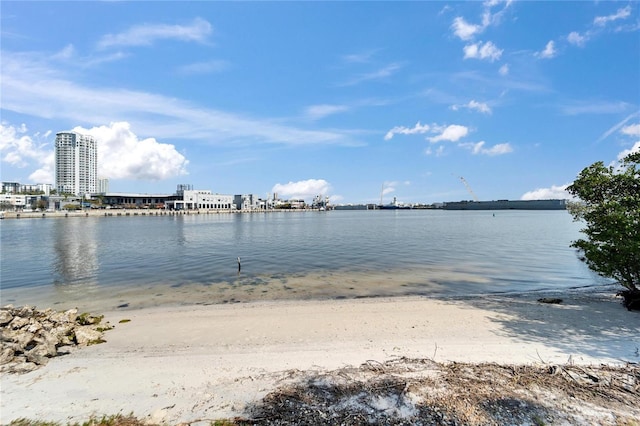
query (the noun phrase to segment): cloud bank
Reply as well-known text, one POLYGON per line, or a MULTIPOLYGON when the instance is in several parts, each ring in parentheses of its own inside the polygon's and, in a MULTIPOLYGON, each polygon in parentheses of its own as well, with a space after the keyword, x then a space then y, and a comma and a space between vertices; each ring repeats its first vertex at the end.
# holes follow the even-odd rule
POLYGON ((139 139, 137 135, 131 131, 130 124, 126 122, 116 122, 106 126, 94 127, 90 129, 79 127, 73 128, 76 132, 93 136, 98 140, 98 172, 100 176, 112 179, 142 180, 157 181, 187 174, 186 168, 189 162, 183 155, 177 152, 174 145, 159 142, 154 138, 139 139))
POLYGON ((308 200, 318 195, 326 196, 331 189, 331 185, 324 179, 309 179, 304 181, 290 182, 283 184, 279 183, 273 186, 272 191, 273 193, 277 193, 280 198, 301 199, 308 200))
POLYGON ((208 21, 197 18, 189 25, 142 24, 134 26, 123 32, 115 34, 106 34, 98 43, 98 48, 106 48, 124 46, 150 46, 157 40, 165 40, 170 39, 182 41, 190 41, 203 43, 212 32, 212 28, 208 21))
MULTIPOLYGON (((115 179, 158 181, 186 174, 189 161, 170 144, 158 142, 155 138, 139 139, 127 122, 116 122, 106 126, 95 127, 88 129, 78 126, 72 131, 93 136, 98 140, 98 173, 100 177, 115 179)), ((0 127, 0 147, 1 161, 18 167, 24 167, 35 162, 38 168, 28 176, 32 183, 55 183, 55 140, 46 141, 47 136, 56 137, 50 132, 43 136, 38 134, 28 135, 26 126, 15 127, 4 123, 0 127)))
POLYGON ((572 195, 565 190, 570 185, 568 184, 564 185, 558 186, 553 185, 549 188, 539 188, 532 191, 527 192, 521 196, 521 200, 532 200, 555 199, 573 199, 572 195))

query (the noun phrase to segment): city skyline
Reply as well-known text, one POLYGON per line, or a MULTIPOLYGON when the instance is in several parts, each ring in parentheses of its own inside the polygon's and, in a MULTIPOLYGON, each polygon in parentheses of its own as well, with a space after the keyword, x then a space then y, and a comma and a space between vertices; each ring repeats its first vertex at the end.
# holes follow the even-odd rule
POLYGON ((386 203, 395 198, 404 203, 430 203, 468 199, 566 198, 564 188, 585 167, 598 160, 611 165, 625 153, 640 149, 640 14, 638 2, 528 2, 491 0, 484 2, 241 2, 155 2, 1 2, 1 180, 28 183, 55 183, 55 133, 73 131, 91 136, 98 141, 98 176, 109 179, 111 192, 170 193, 181 183, 223 194, 279 194, 284 198, 312 199, 315 195, 330 195, 332 203, 386 203))

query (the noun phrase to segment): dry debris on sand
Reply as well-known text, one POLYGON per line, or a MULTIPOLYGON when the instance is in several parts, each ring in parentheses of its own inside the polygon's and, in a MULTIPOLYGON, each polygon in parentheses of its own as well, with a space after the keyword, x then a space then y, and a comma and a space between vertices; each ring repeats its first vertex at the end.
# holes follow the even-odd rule
POLYGON ((336 424, 345 425, 375 424, 396 425, 568 425, 582 424, 613 425, 640 425, 640 368, 636 363, 620 367, 606 366, 520 366, 458 363, 442 364, 433 361, 402 358, 384 363, 368 362, 357 368, 346 368, 330 372, 292 372, 277 389, 247 410, 248 418, 234 420, 239 424, 290 425, 336 424))

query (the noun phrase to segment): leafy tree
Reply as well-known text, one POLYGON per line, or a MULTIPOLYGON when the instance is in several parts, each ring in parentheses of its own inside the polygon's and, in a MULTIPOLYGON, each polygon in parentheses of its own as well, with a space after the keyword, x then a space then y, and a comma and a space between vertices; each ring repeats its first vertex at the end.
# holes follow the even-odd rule
POLYGON ((36 209, 42 211, 46 210, 48 206, 48 202, 42 199, 38 199, 34 204, 34 205, 33 209, 36 210, 36 209))
POLYGON ((569 192, 580 199, 581 203, 574 204, 569 210, 575 220, 583 220, 587 226, 582 230, 586 237, 572 243, 583 255, 582 259, 592 270, 605 277, 612 278, 627 289, 621 292, 626 308, 640 308, 640 167, 640 151, 626 156, 619 166, 606 166, 601 162, 597 162, 582 170, 575 181, 567 188, 569 192))

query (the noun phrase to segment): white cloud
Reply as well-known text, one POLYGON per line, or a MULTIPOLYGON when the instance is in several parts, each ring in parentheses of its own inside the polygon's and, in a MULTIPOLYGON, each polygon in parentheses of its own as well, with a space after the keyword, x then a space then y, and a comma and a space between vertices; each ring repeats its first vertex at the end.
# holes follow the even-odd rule
POLYGON ((230 66, 229 62, 222 60, 212 60, 210 61, 188 64, 178 68, 178 73, 188 75, 202 74, 206 74, 215 73, 227 70, 230 66))
POLYGON ((430 125, 423 125, 418 121, 413 128, 409 128, 402 126, 397 126, 388 131, 383 140, 391 140, 395 134, 402 134, 406 135, 415 134, 420 134, 428 132, 430 129, 430 125))
POLYGON ((609 129, 598 138, 597 142, 600 142, 608 137, 615 132, 619 130, 630 120, 640 116, 640 111, 638 111, 631 114, 621 121, 609 129))
POLYGON ((451 26, 453 30, 454 34, 462 40, 466 41, 472 39, 475 34, 482 32, 484 28, 482 26, 468 23, 461 17, 456 17, 453 22, 451 26))
POLYGON ((482 150, 482 154, 488 155, 490 156, 501 155, 509 153, 513 151, 513 149, 509 143, 503 143, 501 144, 497 144, 492 147, 491 148, 482 150))
POLYGON ((368 63, 377 51, 375 50, 371 50, 365 52, 343 55, 342 58, 344 62, 349 63, 368 63))
POLYGON ((280 198, 304 199, 307 200, 318 195, 326 196, 331 189, 331 185, 324 179, 310 179, 306 180, 284 184, 279 183, 273 186, 272 191, 273 193, 277 193, 280 198))
POLYGON ((392 63, 372 72, 359 75, 350 80, 345 83, 341 84, 341 86, 350 86, 359 84, 366 81, 378 80, 387 78, 391 76, 403 67, 403 65, 398 63, 392 63))
POLYGON ((629 109, 630 105, 628 103, 620 101, 616 102, 602 101, 583 101, 579 102, 576 102, 572 104, 562 105, 560 107, 563 113, 569 115, 592 114, 616 114, 621 113, 629 109))
POLYGON ((387 195, 392 193, 395 192, 397 187, 402 185, 406 186, 410 186, 412 182, 408 181, 401 182, 397 181, 386 181, 383 183, 382 190, 382 196, 387 195))
POLYGON ((559 186, 553 185, 549 188, 539 188, 532 191, 527 192, 521 196, 521 200, 532 200, 555 199, 571 199, 575 198, 565 189, 570 185, 568 184, 559 186))
MULTIPOLYGON (((40 134, 28 135, 28 130, 23 123, 20 127, 16 127, 4 122, 0 126, 0 153, 2 154, 1 161, 16 167, 23 168, 35 163, 39 168, 28 177, 34 183, 53 183, 54 179, 54 152, 47 142, 38 142, 37 140, 41 138, 40 134)), ((49 131, 41 137, 45 138, 49 135, 49 131)))
POLYGON ((171 39, 183 41, 191 41, 203 43, 212 32, 212 28, 209 22, 200 18, 196 18, 190 25, 145 24, 141 25, 136 25, 125 31, 117 34, 108 34, 102 37, 98 44, 98 47, 105 48, 116 46, 147 46, 151 45, 157 40, 162 40, 171 39))
POLYGON ((483 44, 481 42, 473 44, 467 45, 463 48, 464 54, 464 59, 470 58, 477 59, 487 59, 492 62, 499 59, 501 57, 503 50, 498 48, 490 41, 483 44))
POLYGON ((557 52, 555 48, 555 42, 553 41, 549 41, 546 45, 544 50, 541 51, 536 53, 535 56, 540 58, 547 59, 553 58, 556 54, 557 52))
POLYGON ((491 114, 492 110, 487 103, 479 102, 472 99, 469 103, 461 105, 453 105, 451 108, 455 111, 461 108, 465 108, 477 111, 486 114, 491 114))
POLYGON ((621 133, 631 136, 636 136, 640 137, 640 124, 631 124, 633 125, 626 126, 621 129, 621 133))
POLYGON ((436 157, 440 157, 444 155, 445 147, 444 145, 440 145, 434 150, 429 145, 425 151, 425 155, 429 156, 431 155, 435 155, 436 157))
POLYGON ((505 76, 509 74, 510 69, 508 64, 505 64, 500 67, 499 71, 498 71, 501 76, 505 76))
POLYGON ((512 152, 513 150, 510 144, 508 143, 497 144, 489 148, 485 148, 486 143, 485 141, 481 141, 476 143, 463 143, 459 146, 470 149, 474 155, 483 155, 494 156, 506 154, 512 152))
POLYGON ((584 47, 585 44, 588 39, 587 35, 582 35, 575 31, 570 33, 567 37, 567 41, 571 44, 581 47, 584 47))
POLYGON ((467 22, 464 18, 459 16, 455 18, 451 26, 454 34, 456 36, 462 40, 467 41, 473 39, 475 35, 482 33, 489 26, 498 24, 502 21, 502 17, 506 10, 511 4, 510 0, 505 1, 495 0, 483 2, 484 9, 482 15, 482 21, 480 25, 467 22), (497 12, 493 13, 490 9, 501 4, 502 2, 506 6, 497 12))
POLYGON ((630 149, 624 150, 618 154, 617 159, 621 160, 628 155, 632 153, 640 152, 640 141, 637 141, 630 149))
POLYGON ((459 125, 449 125, 441 131, 442 132, 438 135, 427 139, 431 142, 434 143, 441 141, 450 141, 455 142, 464 137, 469 133, 469 129, 467 127, 459 125))
MULTIPOLYGON (((634 124, 627 126, 621 127, 623 128, 619 131, 624 135, 636 138, 640 137, 640 123, 634 124)), ((619 153, 617 157, 618 161, 622 160, 623 158, 632 153, 640 152, 640 139, 634 143, 634 144, 630 149, 626 149, 619 153)))
POLYGON ((73 128, 76 132, 93 136, 98 140, 98 175, 113 179, 146 180, 156 181, 187 174, 186 169, 188 162, 184 156, 175 150, 174 145, 159 142, 154 138, 139 139, 137 135, 131 131, 129 122, 116 122, 106 126, 94 127, 90 129, 79 127, 73 128))
POLYGON ((306 117, 312 120, 317 120, 335 114, 347 111, 349 110, 349 107, 345 105, 336 105, 322 104, 320 105, 314 105, 307 107, 305 113, 306 117))
POLYGON ((269 118, 257 119, 201 106, 188 101, 151 93, 111 87, 96 88, 77 84, 65 78, 66 70, 54 68, 40 56, 18 54, 2 51, 3 66, 0 88, 3 109, 49 119, 62 120, 79 123, 107 123, 120 120, 125 117, 139 133, 152 134, 163 139, 181 139, 198 140, 210 144, 268 143, 291 145, 316 144, 339 144, 352 146, 357 143, 350 132, 331 130, 309 130, 280 124, 269 118))
POLYGON ((621 19, 625 19, 631 15, 631 6, 627 6, 624 8, 618 9, 617 13, 606 16, 599 16, 594 19, 594 24, 600 26, 604 26, 611 22, 621 19))
POLYGON ((72 58, 75 54, 75 49, 73 45, 69 44, 66 46, 61 50, 55 54, 53 56, 54 59, 58 59, 65 60, 72 58))

